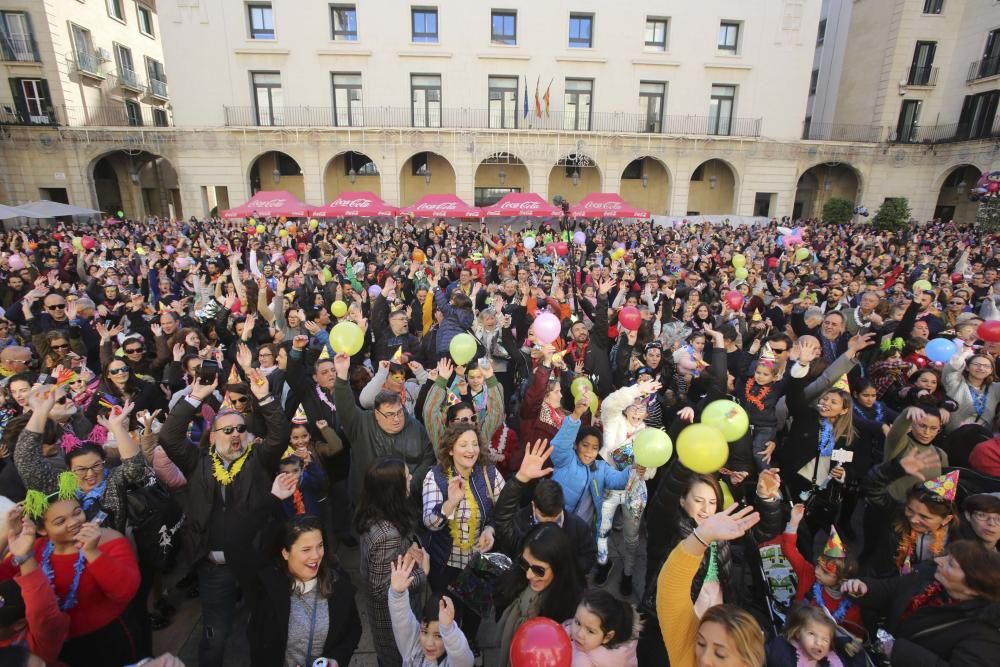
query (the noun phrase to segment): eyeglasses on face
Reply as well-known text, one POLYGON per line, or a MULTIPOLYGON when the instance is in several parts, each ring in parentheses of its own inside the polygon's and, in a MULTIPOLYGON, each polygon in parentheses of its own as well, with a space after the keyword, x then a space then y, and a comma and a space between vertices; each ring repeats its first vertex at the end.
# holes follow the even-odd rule
POLYGON ((88 467, 76 467, 72 468, 72 472, 79 478, 84 478, 91 474, 98 474, 103 470, 105 465, 104 461, 100 461, 88 467))
POLYGON ((390 420, 402 419, 405 413, 406 412, 402 409, 388 413, 384 412, 380 410, 376 409, 376 412, 383 417, 390 420))
POLYGON ((53 344, 49 347, 54 350, 66 350, 70 349, 70 345, 67 343, 64 343, 60 344, 53 344))
POLYGON ((126 365, 121 367, 113 368, 109 368, 107 372, 110 375, 114 375, 125 374, 129 373, 129 369, 126 365))
POLYGON ((230 399, 233 404, 237 405, 241 405, 245 404, 249 402, 249 398, 244 396, 231 396, 230 399))
POLYGON ((519 566, 527 572, 530 572, 537 577, 541 578, 545 576, 548 570, 547 566, 528 563, 522 555, 519 559, 519 566))
POLYGON ((477 417, 474 413, 473 415, 453 418, 450 423, 477 423, 477 417))
POLYGON ((971 514, 972 518, 982 523, 992 526, 1000 526, 1000 514, 982 511, 973 511, 971 514))
POLYGON ((234 426, 227 426, 212 430, 216 432, 222 431, 225 435, 232 435, 234 432, 242 434, 246 432, 247 428, 245 424, 242 424, 234 426))
POLYGON ((139 354, 143 352, 144 351, 142 347, 133 347, 135 348, 126 349, 124 350, 126 354, 139 354))
POLYGON ((61 310, 66 308, 66 304, 65 303, 61 303, 59 304, 54 304, 46 305, 46 309, 51 310, 61 310))

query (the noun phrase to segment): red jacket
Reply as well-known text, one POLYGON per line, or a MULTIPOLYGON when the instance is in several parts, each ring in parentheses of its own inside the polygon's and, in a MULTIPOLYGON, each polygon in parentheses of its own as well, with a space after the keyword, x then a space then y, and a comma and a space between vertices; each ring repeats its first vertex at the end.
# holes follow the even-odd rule
MULTIPOLYGON (((802 601, 810 592, 816 582, 815 566, 804 559, 796 547, 797 534, 783 533, 781 537, 783 552, 795 571, 798 582, 797 586, 796 601, 802 601)), ((853 602, 851 606, 847 611, 842 622, 851 624, 850 629, 854 631, 864 627, 860 605, 853 602)), ((822 592, 823 602, 826 609, 832 614, 836 611, 843 599, 835 599, 829 596, 823 588, 822 592)))
POLYGON ((27 575, 13 578, 20 587, 25 606, 27 626, 23 631, 0 642, 0 646, 8 646, 26 644, 30 652, 41 657, 46 664, 57 665, 59 655, 69 632, 70 618, 68 614, 59 610, 56 596, 40 567, 27 575))

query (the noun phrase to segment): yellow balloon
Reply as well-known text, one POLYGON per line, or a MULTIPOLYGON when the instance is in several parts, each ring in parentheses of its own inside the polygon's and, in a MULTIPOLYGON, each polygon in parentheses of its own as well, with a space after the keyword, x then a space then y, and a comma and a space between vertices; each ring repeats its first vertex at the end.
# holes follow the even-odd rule
POLYGON ((466 333, 459 333, 452 338, 449 345, 449 352, 455 364, 463 366, 471 361, 474 357, 478 347, 476 339, 470 334, 466 333))
POLYGON ((252 226, 254 226, 256 225, 256 221, 253 217, 248 220, 248 224, 252 226))
POLYGON ((726 463, 729 453, 728 443, 722 433, 716 428, 704 424, 696 423, 686 427, 678 436, 676 450, 681 463, 689 469, 697 473, 706 474, 716 472, 726 463))
POLYGON ((280 230, 279 231, 279 237, 284 238, 288 237, 288 232, 286 229, 282 229, 280 230))
POLYGON ((340 318, 346 315, 348 311, 348 308, 345 302, 339 300, 334 302, 331 306, 331 312, 335 317, 340 318))
POLYGON ((732 261, 732 265, 737 268, 745 267, 746 263, 746 257, 743 255, 738 253, 733 256, 732 261))
POLYGON ((256 229, 257 233, 261 234, 265 232, 266 231, 266 227, 262 224, 257 224, 256 229))
POLYGON ((590 410, 593 415, 597 414, 599 406, 599 401, 597 395, 594 393, 590 393, 590 410))
POLYGON ((330 331, 329 342, 334 351, 338 353, 344 353, 352 356, 358 353, 362 349, 364 342, 364 332, 355 322, 346 321, 339 323, 330 331))
POLYGON ((623 258, 625 254, 624 249, 618 248, 613 251, 611 256, 615 260, 619 260, 623 258))
POLYGON ((723 497, 723 501, 722 508, 727 508, 735 502, 732 492, 728 485, 725 481, 719 480, 719 483, 722 491, 723 497))
POLYGON ((318 228, 319 224, 317 220, 314 218, 309 221, 310 228, 314 230, 318 228))

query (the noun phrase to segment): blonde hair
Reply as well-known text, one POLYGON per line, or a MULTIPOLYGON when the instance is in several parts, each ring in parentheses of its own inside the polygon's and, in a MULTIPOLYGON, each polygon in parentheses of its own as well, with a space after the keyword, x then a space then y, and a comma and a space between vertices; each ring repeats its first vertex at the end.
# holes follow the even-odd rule
POLYGON ((835 443, 843 438, 849 448, 852 444, 854 439, 853 410, 854 400, 849 392, 838 388, 831 388, 824 392, 823 395, 833 393, 839 396, 846 410, 846 413, 837 418, 833 425, 834 431, 833 435, 835 443))
POLYGON ((701 618, 699 628, 706 623, 716 623, 723 626, 736 651, 745 664, 751 667, 762 667, 765 663, 764 634, 756 620, 750 613, 734 605, 728 604, 723 604, 710 607, 701 618))

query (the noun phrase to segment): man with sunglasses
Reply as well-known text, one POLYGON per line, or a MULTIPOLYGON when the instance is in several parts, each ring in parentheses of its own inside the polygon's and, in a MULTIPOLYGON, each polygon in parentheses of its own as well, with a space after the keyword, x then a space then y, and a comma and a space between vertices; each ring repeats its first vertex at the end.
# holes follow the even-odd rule
POLYGON ((267 381, 254 369, 248 373, 251 393, 257 400, 264 426, 263 437, 255 441, 248 430, 244 416, 237 411, 224 409, 217 414, 202 438, 208 440, 208 448, 199 448, 188 440, 187 428, 219 383, 203 384, 197 379, 190 395, 174 405, 159 435, 159 443, 187 480, 187 492, 177 496, 187 517, 183 527, 183 563, 197 570, 203 613, 204 631, 199 648, 199 665, 222 667, 226 643, 236 618, 239 589, 245 596, 253 597, 257 569, 263 565, 261 555, 266 549, 261 540, 271 519, 270 490, 290 436, 289 423, 277 402, 268 392, 267 381))

